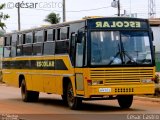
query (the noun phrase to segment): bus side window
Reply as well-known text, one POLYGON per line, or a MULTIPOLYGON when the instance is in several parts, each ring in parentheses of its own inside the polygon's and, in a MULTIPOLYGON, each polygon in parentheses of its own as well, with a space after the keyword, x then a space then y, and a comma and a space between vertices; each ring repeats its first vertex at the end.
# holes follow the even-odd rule
POLYGON ((11 38, 12 37, 8 36, 4 38, 4 42, 3 55, 4 58, 10 57, 11 51, 11 45, 10 47, 11 43, 11 38))
POLYGON ((55 42, 46 42, 44 43, 43 54, 46 55, 54 55, 55 51, 55 42))
POLYGON ((47 32, 47 40, 45 41, 55 41, 55 29, 49 29, 45 32, 47 32))
POLYGON ((16 55, 19 56, 23 55, 22 47, 23 41, 24 34, 23 36, 23 34, 19 34, 18 37, 17 45, 16 50, 16 55))
MULTIPOLYGON (((80 39, 81 43, 78 43, 77 41, 76 46, 76 67, 82 67, 83 65, 83 58, 84 54, 83 56, 84 51, 85 39, 85 34, 83 34, 81 38, 80 36, 81 41, 80 39)), ((77 37, 78 37, 78 36, 77 35, 77 37)))
POLYGON ((32 48, 33 49, 32 45, 33 41, 33 34, 34 33, 30 32, 25 34, 23 40, 24 38, 23 42, 24 40, 23 49, 23 55, 25 56, 26 55, 27 56, 32 55, 32 50, 33 52, 32 48))
POLYGON ((54 55, 55 53, 55 29, 49 29, 45 32, 48 32, 46 33, 47 35, 47 39, 44 43, 43 52, 44 55, 54 55))
POLYGON ((42 55, 42 53, 43 43, 35 43, 37 44, 33 44, 33 55, 38 55, 36 56, 41 55, 42 55))
POLYGON ((44 31, 42 30, 40 31, 36 31, 35 34, 34 39, 34 43, 40 42, 44 42, 44 31))
POLYGON ((64 40, 60 41, 56 41, 56 46, 55 53, 58 54, 64 54, 69 53, 69 40, 64 40))
POLYGON ((60 34, 61 37, 61 40, 69 39, 69 27, 62 27, 60 32, 61 36, 60 34))
POLYGON ((42 30, 38 31, 36 31, 34 35, 36 35, 34 37, 33 50, 33 55, 38 55, 36 56, 41 55, 42 55, 43 45, 43 43, 45 39, 45 35, 46 31, 42 30))
POLYGON ((57 35, 56 46, 55 53, 58 54, 66 54, 67 53, 68 55, 69 51, 69 39, 67 37, 69 36, 67 35, 69 31, 67 30, 69 30, 68 27, 62 27, 61 29, 57 29, 57 35))
POLYGON ((76 44, 75 43, 77 35, 75 33, 71 33, 71 37, 70 50, 70 56, 72 65, 75 66, 75 46, 76 44))
POLYGON ((10 57, 11 51, 11 47, 9 46, 5 46, 3 52, 3 57, 6 58, 10 57))
POLYGON ((76 52, 76 67, 82 67, 83 65, 83 51, 84 47, 83 49, 83 43, 77 43, 76 52))
POLYGON ((12 36, 11 45, 11 57, 15 57, 16 55, 16 44, 17 46, 16 42, 17 44, 18 35, 17 34, 13 34, 12 36))
POLYGON ((23 54, 24 56, 28 56, 32 55, 32 44, 25 44, 27 45, 23 45, 23 54))
POLYGON ((33 33, 31 32, 27 33, 25 35, 25 43, 24 41, 25 44, 29 43, 33 43, 33 33))

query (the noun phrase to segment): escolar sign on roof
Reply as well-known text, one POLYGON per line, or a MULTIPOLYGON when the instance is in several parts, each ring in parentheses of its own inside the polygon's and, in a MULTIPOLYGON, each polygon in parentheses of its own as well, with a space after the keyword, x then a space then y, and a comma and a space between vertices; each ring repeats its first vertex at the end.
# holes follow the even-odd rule
POLYGON ((88 28, 93 29, 148 29, 149 25, 147 21, 148 20, 142 19, 135 19, 129 18, 131 19, 127 18, 129 19, 125 18, 101 18, 97 19, 88 19, 87 24, 88 28))
POLYGON ((96 24, 96 28, 103 28, 101 27, 108 28, 113 28, 117 27, 122 28, 123 27, 128 28, 126 27, 135 28, 140 28, 141 26, 141 22, 133 21, 113 21, 109 23, 108 21, 102 21, 104 22, 99 21, 94 24, 96 24))

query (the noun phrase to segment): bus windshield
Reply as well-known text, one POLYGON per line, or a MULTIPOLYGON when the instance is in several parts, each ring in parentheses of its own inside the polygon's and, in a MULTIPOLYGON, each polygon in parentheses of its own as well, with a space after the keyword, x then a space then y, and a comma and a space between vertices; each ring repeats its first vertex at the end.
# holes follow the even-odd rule
POLYGON ((137 64, 139 65, 148 64, 152 64, 151 50, 149 37, 148 32, 142 31, 95 31, 91 32, 91 65, 133 65, 137 64))

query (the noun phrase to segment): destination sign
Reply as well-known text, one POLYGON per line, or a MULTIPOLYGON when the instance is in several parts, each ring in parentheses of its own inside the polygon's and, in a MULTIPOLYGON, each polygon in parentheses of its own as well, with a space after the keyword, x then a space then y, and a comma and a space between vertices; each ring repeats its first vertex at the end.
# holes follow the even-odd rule
POLYGON ((133 21, 114 21, 110 22, 106 21, 100 22, 102 21, 99 21, 94 24, 96 24, 96 28, 116 28, 114 27, 123 28, 121 27, 129 28, 127 27, 134 28, 140 28, 141 26, 141 22, 133 21))
POLYGON ((101 18, 99 19, 89 19, 87 22, 88 29, 147 29, 149 28, 149 24, 148 24, 147 20, 143 19, 127 18, 101 18))

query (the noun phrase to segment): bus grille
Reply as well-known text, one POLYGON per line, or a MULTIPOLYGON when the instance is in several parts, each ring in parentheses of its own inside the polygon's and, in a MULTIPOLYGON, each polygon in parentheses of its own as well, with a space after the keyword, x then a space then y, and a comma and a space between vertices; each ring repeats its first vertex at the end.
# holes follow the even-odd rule
POLYGON ((139 84, 141 81, 141 79, 149 79, 153 78, 153 68, 116 68, 102 69, 92 68, 90 72, 91 80, 103 80, 105 85, 110 84, 139 84))

